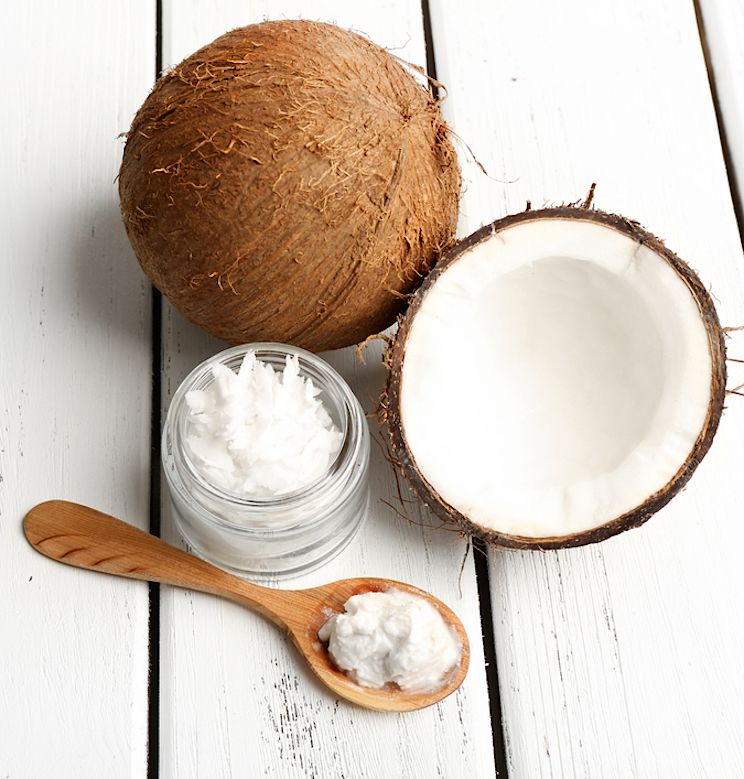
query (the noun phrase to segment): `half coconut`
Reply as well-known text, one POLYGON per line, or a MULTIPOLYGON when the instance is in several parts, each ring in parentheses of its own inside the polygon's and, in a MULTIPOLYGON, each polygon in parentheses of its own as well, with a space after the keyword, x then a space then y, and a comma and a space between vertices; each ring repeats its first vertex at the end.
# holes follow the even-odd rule
POLYGON ((682 488, 710 447, 723 408, 726 375, 723 335, 711 298, 694 272, 659 240, 628 219, 582 208, 562 207, 512 215, 479 230, 446 253, 413 298, 388 355, 387 419, 393 455, 424 502, 439 516, 488 541, 508 546, 558 548, 595 542, 644 522, 682 488))

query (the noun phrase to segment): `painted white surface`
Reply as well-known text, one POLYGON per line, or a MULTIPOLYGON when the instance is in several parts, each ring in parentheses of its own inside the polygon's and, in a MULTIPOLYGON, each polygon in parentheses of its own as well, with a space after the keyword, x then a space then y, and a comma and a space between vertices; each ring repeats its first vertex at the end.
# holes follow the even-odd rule
MULTIPOLYGON (((263 620, 240 608, 207 596, 164 588, 161 599, 160 767, 163 778, 196 776, 347 777, 491 777, 494 773, 489 711, 482 651, 476 586, 471 559, 465 567, 460 595, 457 578, 466 546, 448 531, 434 531, 403 521, 384 502, 396 494, 392 473, 377 443, 373 443, 371 470, 372 509, 366 526, 351 548, 325 568, 288 586, 301 587, 355 575, 377 575, 401 579, 430 590, 458 612, 468 630, 472 650, 471 671, 462 689, 445 702, 423 712, 401 715, 373 714, 336 701, 308 675, 291 645, 263 620)), ((228 29, 267 18, 315 18, 353 27, 421 65, 425 55, 420 2, 385 2, 366 5, 337 2, 315 3, 309 11, 306 2, 180 2, 164 2, 164 63, 169 66, 228 29)), ((164 405, 185 374, 202 359, 224 347, 196 330, 166 306, 164 333, 164 405)), ((359 363, 349 349, 327 357, 343 373, 367 409, 373 408, 384 381, 379 344, 369 348, 366 366, 359 363)), ((165 498, 163 524, 165 537, 177 539, 165 498)), ((419 522, 422 514, 412 509, 412 517, 419 522)))
MULTIPOLYGON (((114 183, 124 132, 150 85, 154 68, 154 3, 72 2, 59 9, 37 2, 11 4, 5 14, 0 76, 5 102, 0 180, 5 184, 0 220, 5 287, 0 308, 0 588, 0 778, 145 776, 147 724, 147 587, 57 565, 32 552, 21 535, 21 516, 34 503, 54 496, 85 502, 144 526, 147 514, 150 380, 149 287, 137 269, 121 227, 114 183)), ((732 399, 712 450, 683 494, 644 527, 596 547, 548 554, 501 552, 492 554, 494 616, 511 776, 739 776, 744 772, 742 622, 737 616, 744 590, 739 551, 744 534, 737 475, 744 463, 744 405, 732 399)), ((483 179, 469 163, 461 233, 524 205, 578 199, 596 179, 599 206, 638 218, 696 267, 715 293, 724 324, 744 324, 742 260, 692 8, 671 0, 551 4, 457 4, 431 0, 438 76, 450 87, 444 112, 498 181, 483 179)), ((337 704, 309 678, 286 642, 254 615, 207 597, 164 588, 162 601, 161 769, 163 777, 216 776, 491 777, 493 761, 474 578, 468 561, 459 594, 456 577, 464 547, 445 533, 407 525, 378 499, 393 493, 390 471, 377 450, 372 472, 375 506, 362 538, 335 563, 296 586, 347 575, 388 574, 430 589, 462 615, 473 644, 473 669, 461 693, 435 709, 411 715, 377 715, 337 704)), ((171 63, 228 28, 264 18, 303 15, 356 27, 416 62, 424 62, 419 3, 386 1, 367 8, 346 2, 288 3, 165 1, 164 60, 171 63)), ((733 159, 741 181, 741 2, 705 0, 701 4, 733 159)), ((222 347, 165 309, 164 398, 195 363, 222 347)), ((370 407, 385 377, 373 357, 361 366, 347 350, 332 357, 370 407)), ((731 355, 744 358, 744 341, 732 338, 731 355)), ((175 538, 165 509, 165 535, 175 538)))
MULTIPOLYGON (((744 464, 744 403, 731 399, 712 449, 685 492, 643 527, 594 547, 550 553, 496 551, 491 556, 494 619, 510 777, 685 776, 735 777, 744 774, 744 674, 741 667, 744 623, 736 614, 744 596, 744 573, 739 554, 744 537, 739 475, 744 464)), ((715 295, 724 325, 744 324, 744 269, 693 7, 673 0, 586 3, 576 0, 559 3, 530 3, 459 4, 457 14, 445 0, 432 0, 432 22, 438 76, 450 90, 444 113, 496 180, 486 179, 469 163, 461 226, 462 235, 532 200, 533 206, 583 198, 592 180, 598 183, 596 205, 640 220, 696 268, 715 295)), ((741 356, 741 340, 732 339, 732 356, 741 356)))
POLYGON ((2 285, 0 312, 0 626, 0 777, 11 779, 129 777, 145 775, 147 727, 147 585, 81 571, 49 561, 31 549, 22 535, 21 517, 36 502, 55 497, 82 501, 146 527, 148 511, 150 388, 150 291, 130 251, 119 216, 115 181, 122 145, 118 138, 150 86, 154 69, 154 3, 9 3, 3 7, 3 42, 0 52, 0 91, 3 95, 0 216, 2 285))

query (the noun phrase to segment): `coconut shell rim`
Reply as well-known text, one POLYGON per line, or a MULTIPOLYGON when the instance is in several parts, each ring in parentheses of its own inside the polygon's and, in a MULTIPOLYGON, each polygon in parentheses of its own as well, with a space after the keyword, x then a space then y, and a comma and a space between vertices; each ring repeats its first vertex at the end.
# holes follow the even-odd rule
POLYGON ((406 311, 399 320, 396 336, 385 356, 389 371, 385 400, 383 405, 391 452, 395 463, 406 477, 421 500, 440 518, 459 527, 467 534, 481 539, 490 545, 524 549, 555 549, 576 547, 598 542, 645 523, 683 489, 710 448, 723 412, 726 382, 726 357, 724 336, 712 298, 695 272, 660 240, 636 222, 620 215, 578 206, 560 206, 526 211, 506 216, 480 228, 445 251, 435 266, 414 294, 406 311), (670 265, 687 287, 699 310, 707 335, 712 364, 710 398, 705 420, 698 436, 687 457, 673 477, 662 487, 633 509, 601 525, 564 536, 532 537, 506 533, 478 524, 448 504, 428 482, 418 469, 404 434, 400 409, 400 392, 406 343, 411 325, 425 296, 447 267, 476 245, 513 225, 547 219, 580 219, 613 229, 650 248, 670 265))

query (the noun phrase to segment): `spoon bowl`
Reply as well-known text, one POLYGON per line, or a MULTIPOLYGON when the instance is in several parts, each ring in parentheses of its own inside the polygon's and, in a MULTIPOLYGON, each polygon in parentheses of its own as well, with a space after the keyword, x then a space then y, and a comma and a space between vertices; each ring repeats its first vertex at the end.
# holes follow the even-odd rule
POLYGON ((46 556, 68 565, 130 578, 163 583, 217 595, 248 607, 262 615, 287 632, 315 675, 338 696, 363 707, 383 711, 411 711, 427 707, 445 698, 457 689, 465 678, 469 663, 469 643, 462 623, 448 607, 429 593, 405 583, 379 578, 360 578, 346 579, 304 590, 275 590, 247 582, 120 520, 80 504, 56 500, 39 504, 29 511, 24 520, 24 533, 33 547, 46 556), (333 614, 343 612, 346 601, 352 596, 367 591, 400 590, 428 600, 457 632, 462 648, 460 660, 436 691, 409 693, 392 684, 380 689, 360 686, 334 665, 318 634, 319 629, 333 614))
POLYGON ((469 644, 463 625, 454 613, 447 606, 427 592, 408 584, 388 579, 362 577, 341 580, 308 590, 294 591, 292 595, 307 594, 313 599, 314 606, 304 613, 301 619, 291 620, 288 626, 289 634, 300 652, 307 660, 314 674, 340 697, 367 708, 389 711, 411 711, 426 707, 443 699, 456 690, 465 678, 469 663, 469 644), (443 681, 440 688, 432 692, 406 692, 393 683, 382 688, 361 687, 335 666, 328 653, 326 647, 318 638, 318 632, 323 624, 334 614, 343 612, 346 601, 355 594, 389 590, 403 591, 428 600, 441 614, 445 622, 454 628, 457 633, 462 649, 460 661, 443 681))

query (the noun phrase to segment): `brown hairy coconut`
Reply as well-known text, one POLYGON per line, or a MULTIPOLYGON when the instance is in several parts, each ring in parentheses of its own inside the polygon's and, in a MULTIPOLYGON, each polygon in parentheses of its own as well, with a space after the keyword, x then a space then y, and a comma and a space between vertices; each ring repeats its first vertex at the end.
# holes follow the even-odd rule
POLYGON ((695 273, 660 241, 631 220, 584 208, 562 207, 511 215, 483 228, 449 250, 416 293, 387 356, 390 369, 386 410, 392 454, 423 501, 440 517, 489 542, 512 547, 557 548, 593 543, 643 523, 682 489, 710 447, 723 409, 726 376, 723 334, 711 298, 695 273))
POLYGON ((456 224, 460 178, 455 154, 436 101, 393 56, 361 36, 331 25, 302 21, 273 21, 236 29, 204 47, 161 78, 137 114, 127 138, 119 182, 121 208, 128 235, 145 273, 182 313, 209 332, 229 342, 281 341, 318 351, 354 344, 390 325, 439 252, 451 242, 456 224))

